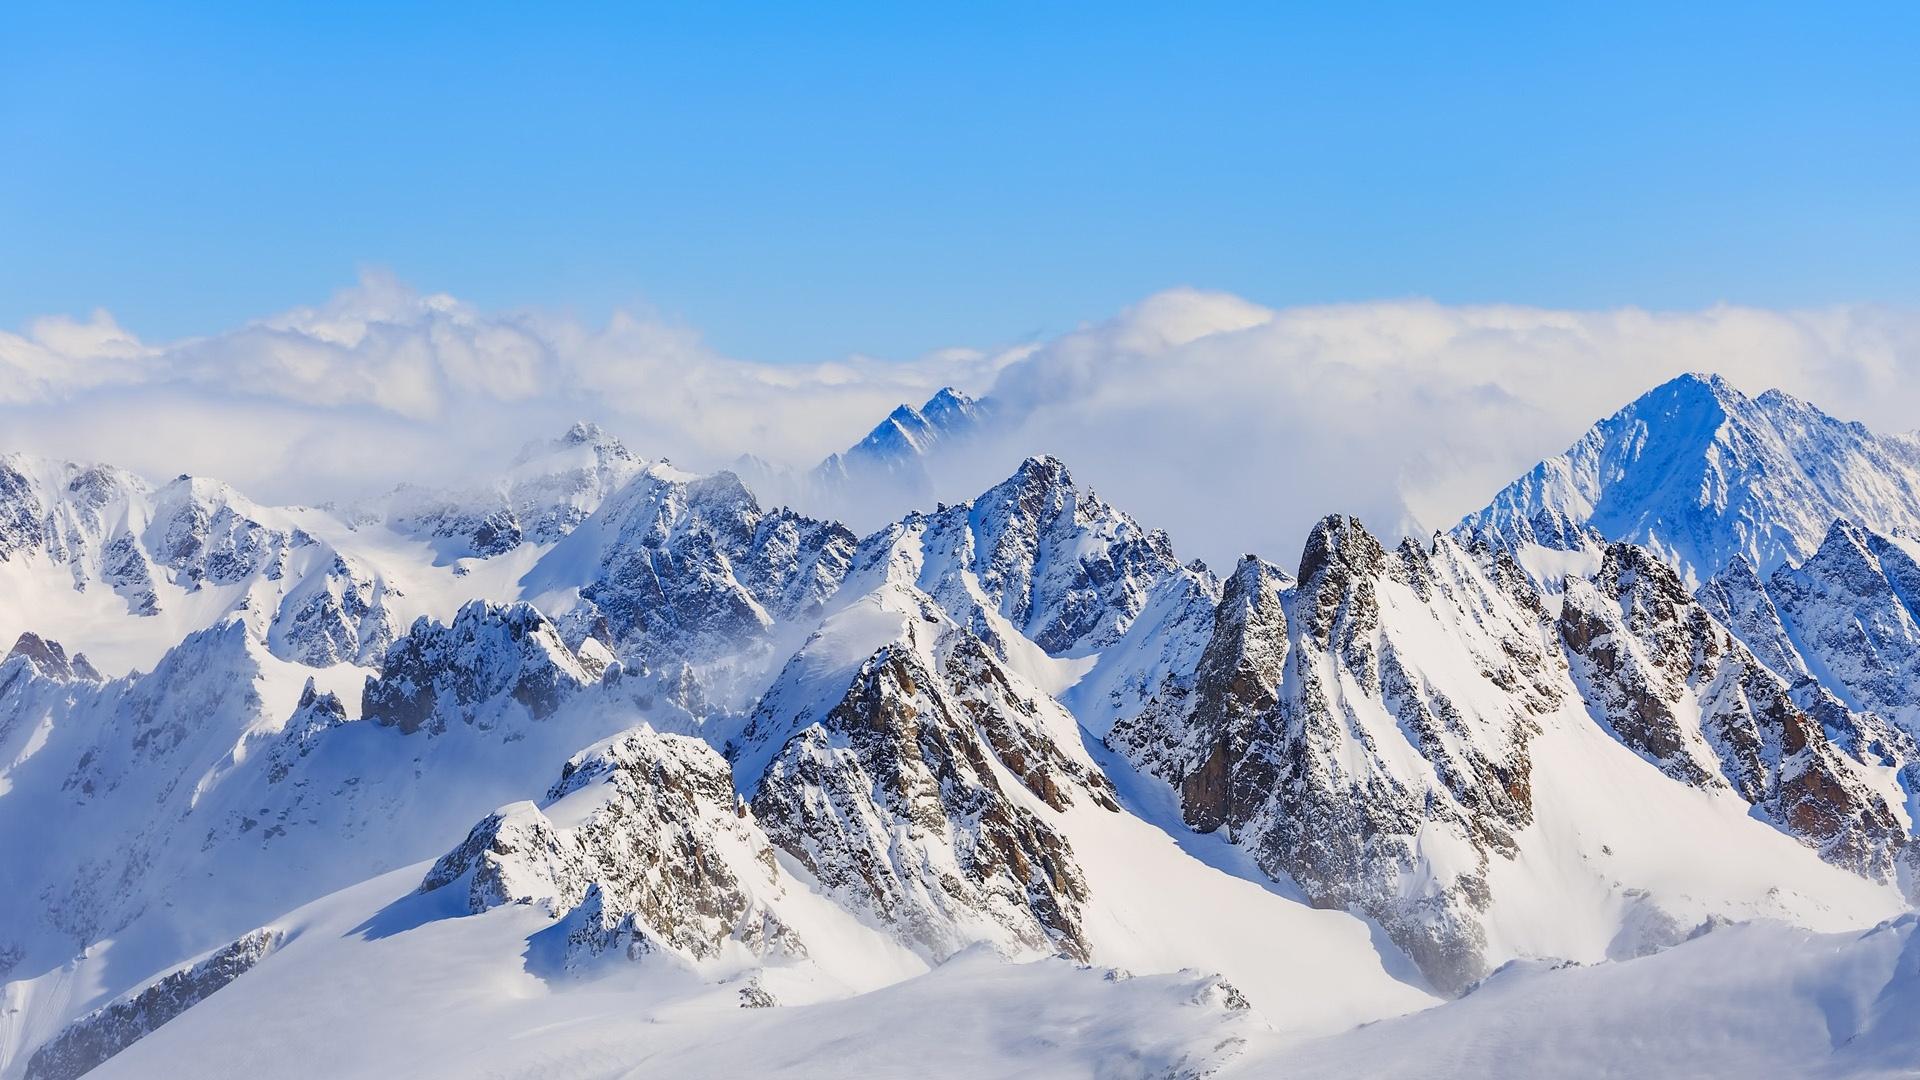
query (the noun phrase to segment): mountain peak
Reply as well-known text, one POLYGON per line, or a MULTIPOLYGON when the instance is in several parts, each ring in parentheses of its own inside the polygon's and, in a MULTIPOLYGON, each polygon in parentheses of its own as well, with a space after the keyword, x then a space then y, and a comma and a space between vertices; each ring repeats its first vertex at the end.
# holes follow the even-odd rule
POLYGON ((29 631, 20 634, 7 657, 25 656, 42 675, 66 681, 77 679, 98 682, 104 679, 83 654, 76 653, 70 658, 60 643, 29 631))
POLYGON ((1486 508, 1462 521, 1462 531, 1488 530, 1514 548, 1526 545, 1570 549, 1583 546, 1589 529, 1608 539, 1643 543, 1674 563, 1689 581, 1703 580, 1718 572, 1736 554, 1745 554, 1762 574, 1811 555, 1839 517, 1882 533, 1920 526, 1920 448, 1901 438, 1883 438, 1858 423, 1843 422, 1778 390, 1750 400, 1722 376, 1689 372, 1663 383, 1593 427, 1565 453, 1548 459, 1500 492, 1486 508))
POLYGON ((978 402, 951 386, 942 387, 918 408, 902 402, 856 444, 823 460, 811 473, 815 481, 833 488, 855 481, 861 484, 902 484, 916 495, 927 495, 930 482, 925 459, 944 443, 970 435, 980 427, 984 414, 978 402))
POLYGON ((576 422, 562 435, 562 441, 574 444, 603 441, 606 437, 604 430, 598 425, 590 421, 582 420, 576 422))
POLYGON ((1064 462, 1052 455, 1035 455, 1025 459, 1010 479, 1016 479, 1023 483, 1055 486, 1074 487, 1074 482, 1064 462))
POLYGON ((948 385, 942 388, 921 406, 920 413, 930 423, 945 432, 976 421, 978 405, 975 399, 948 385))
POLYGON ((1384 548, 1359 519, 1347 515, 1333 514, 1322 518, 1311 530, 1302 555, 1297 577, 1300 582, 1309 582, 1329 566, 1336 563, 1364 573, 1371 573, 1381 565, 1385 557, 1384 548))
POLYGON ((568 453, 582 447, 591 448, 599 459, 636 460, 629 449, 617 438, 593 421, 583 419, 576 421, 558 436, 547 439, 533 439, 524 444, 513 460, 515 469, 551 455, 563 455, 570 461, 575 455, 568 453))

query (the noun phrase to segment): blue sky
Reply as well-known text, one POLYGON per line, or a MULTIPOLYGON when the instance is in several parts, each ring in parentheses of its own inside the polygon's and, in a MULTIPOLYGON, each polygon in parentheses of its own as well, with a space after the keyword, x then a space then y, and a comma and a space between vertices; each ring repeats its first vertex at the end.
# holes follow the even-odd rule
POLYGON ((1408 296, 1575 307, 1920 303, 1920 7, 1871 6, 1634 5, 1348 5, 938 6, 687 5, 679 8, 373 5, 112 5, 9 3, 0 18, 0 326, 103 306, 148 339, 212 332, 291 305, 318 302, 369 264, 490 308, 549 305, 589 316, 640 305, 699 328, 726 354, 773 362, 821 360, 855 351, 889 357, 1052 334, 1179 283, 1234 291, 1270 306, 1408 296))

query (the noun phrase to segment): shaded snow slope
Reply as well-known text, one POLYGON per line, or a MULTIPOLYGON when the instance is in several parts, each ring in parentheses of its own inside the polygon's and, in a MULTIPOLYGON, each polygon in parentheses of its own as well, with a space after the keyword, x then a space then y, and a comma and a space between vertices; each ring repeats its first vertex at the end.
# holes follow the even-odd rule
POLYGON ((1324 1078, 1472 1078, 1678 1076, 1740 1080, 1758 1076, 1833 1077, 1906 1077, 1920 1070, 1920 1027, 1911 1020, 1920 999, 1920 944, 1914 915, 1862 932, 1822 935, 1773 923, 1723 928, 1654 956, 1623 963, 1568 968, 1522 963, 1496 973, 1469 996, 1435 1010, 1367 1026, 1329 1039, 1274 1050, 1243 1063, 1248 1076, 1273 1071, 1324 1078))

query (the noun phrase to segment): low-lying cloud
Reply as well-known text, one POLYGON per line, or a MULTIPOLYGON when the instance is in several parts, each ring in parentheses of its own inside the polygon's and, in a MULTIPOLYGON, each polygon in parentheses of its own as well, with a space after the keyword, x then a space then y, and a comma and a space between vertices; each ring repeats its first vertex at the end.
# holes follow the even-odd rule
POLYGON ((1043 342, 948 350, 901 362, 862 357, 812 367, 763 364, 716 355, 693 328, 624 312, 597 326, 539 311, 490 312, 371 273, 321 306, 294 309, 218 335, 168 343, 144 343, 101 312, 86 320, 50 316, 0 339, 0 408, 7 449, 123 464, 159 478, 185 471, 222 477, 265 500, 310 501, 369 493, 403 479, 449 482, 502 465, 523 442, 593 417, 643 453, 697 468, 721 467, 744 452, 798 470, 855 441, 898 402, 918 402, 944 384, 995 398, 1011 422, 995 437, 936 470, 940 498, 963 499, 1031 453, 1055 453, 1113 502, 1172 533, 1181 550, 1218 562, 1250 549, 1290 563, 1311 521, 1330 511, 1353 512, 1390 537, 1442 527, 1485 502, 1496 489, 1646 389, 1684 370, 1716 370, 1752 393, 1774 385, 1882 430, 1908 430, 1920 412, 1920 314, 1865 306, 1791 312, 1723 306, 1697 312, 1563 311, 1497 305, 1458 307, 1414 300, 1272 310, 1226 294, 1179 289, 1157 294, 1106 321, 1043 342))

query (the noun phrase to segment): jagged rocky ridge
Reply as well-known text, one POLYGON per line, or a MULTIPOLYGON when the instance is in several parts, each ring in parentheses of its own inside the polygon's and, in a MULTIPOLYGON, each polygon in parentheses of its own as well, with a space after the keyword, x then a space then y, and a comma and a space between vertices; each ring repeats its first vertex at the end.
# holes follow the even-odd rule
POLYGON ((1877 880, 1894 881, 1897 857, 1909 841, 1908 831, 1869 771, 1885 760, 1869 752, 1872 721, 1833 707, 1823 710, 1833 732, 1793 700, 1787 682, 1764 666, 1687 592, 1675 571, 1642 547, 1610 544, 1600 573, 1591 581, 1570 581, 1558 625, 1578 685, 1594 719, 1668 775, 1692 786, 1729 785, 1766 819, 1818 849, 1826 860, 1877 880))
MULTIPOLYGON (((1038 457, 975 501, 909 517, 858 542, 844 528, 761 506, 737 479, 647 466, 585 513, 536 563, 519 604, 468 603, 446 624, 423 619, 376 653, 357 711, 307 678, 295 702, 269 641, 240 620, 195 635, 146 676, 101 681, 37 637, 0 667, 0 743, 14 790, 0 793, 1 842, 28 796, 160 808, 136 829, 78 816, 72 835, 98 828, 125 843, 104 860, 24 868, 41 891, 14 900, 20 912, 47 903, 78 944, 141 922, 144 904, 98 902, 114 889, 216 868, 233 880, 291 877, 258 895, 220 897, 180 941, 223 940, 304 898, 458 844, 422 884, 473 909, 528 905, 548 913, 565 967, 607 956, 803 953, 774 912, 781 889, 815 889, 933 961, 983 940, 1011 954, 1098 959, 1093 928, 1103 901, 1085 870, 1073 815, 1130 812, 1088 748, 1088 730, 1174 791, 1186 827, 1226 835, 1283 887, 1375 919, 1441 990, 1461 990, 1514 951, 1502 906, 1539 824, 1535 747, 1576 725, 1603 732, 1667 783, 1750 806, 1752 815, 1865 881, 1896 882, 1908 871, 1912 737, 1868 697, 1899 692, 1880 668, 1837 679, 1846 639, 1820 649, 1796 629, 1814 609, 1911 613, 1913 574, 1895 542, 1840 530, 1849 548, 1760 580, 1754 572, 1689 597, 1681 576, 1647 549, 1584 537, 1599 567, 1542 590, 1499 536, 1386 547, 1352 519, 1330 518, 1313 531, 1295 577, 1250 556, 1223 581, 1075 483, 1061 462, 1038 457), (724 742, 729 763, 694 740, 638 730, 576 757, 535 807, 553 763, 645 719, 724 742), (46 723, 55 735, 18 761, 24 732, 46 723), (485 766, 483 783, 457 784, 453 773, 485 766), (747 705, 724 724, 719 697, 747 705)), ((1899 634, 1881 634, 1871 655, 1894 655, 1899 634)))
POLYGON ((785 508, 765 510, 735 475, 725 472, 699 478, 662 465, 646 468, 546 555, 522 582, 528 594, 555 597, 564 608, 557 615, 574 642, 597 637, 631 664, 670 672, 687 669, 724 696, 735 674, 753 675, 766 661, 777 627, 818 613, 844 577, 857 540, 845 527, 805 517, 785 508))
POLYGON ((863 540, 853 560, 857 574, 902 574, 1004 656, 1024 639, 1051 655, 1081 655, 1115 643, 1145 607, 1156 583, 1181 569, 1166 533, 1147 529, 1075 483, 1065 465, 1052 457, 1027 458, 1010 478, 973 500, 928 514, 915 513, 863 540))
POLYGON ((1196 830, 1224 829, 1270 873, 1289 876, 1318 904, 1359 908, 1378 920, 1441 989, 1461 990, 1484 974, 1495 862, 1519 857, 1532 815, 1531 741, 1547 726, 1567 723, 1570 705, 1680 784, 1733 791, 1764 819, 1848 870, 1892 884, 1911 829, 1880 772, 1873 721, 1836 706, 1825 711, 1833 732, 1794 702, 1788 688, 1690 596, 1673 570, 1636 545, 1612 544, 1598 576, 1566 581, 1557 616, 1504 549, 1465 549, 1447 536, 1389 552, 1352 519, 1330 518, 1314 529, 1296 581, 1260 559, 1245 559, 1225 586, 1210 639, 1190 684, 1173 683, 1109 732, 1107 742, 1178 789, 1183 816, 1196 830))
POLYGON ((769 841, 734 792, 731 770, 723 757, 696 738, 657 734, 643 726, 571 758, 539 808, 526 801, 501 808, 475 825, 464 842, 437 861, 420 885, 421 893, 450 888, 465 895, 465 909, 475 914, 503 904, 536 904, 560 922, 562 965, 573 970, 609 953, 635 960, 666 950, 692 962, 711 959, 729 946, 761 958, 772 952, 804 957, 805 945, 771 910, 764 897, 783 888, 769 841))
POLYGON ((918 408, 902 403, 856 444, 824 459, 806 477, 813 496, 828 502, 846 501, 860 488, 883 487, 894 497, 922 501, 932 490, 928 461, 935 452, 963 444, 980 433, 992 417, 991 403, 976 400, 952 387, 943 387, 918 408))
MULTIPOLYGON (((1060 952, 1084 961, 1089 956, 1078 910, 1089 894, 1069 841, 1048 816, 1081 800, 1117 812, 1112 786, 1083 756, 1070 755, 1057 738, 1072 725, 1057 704, 1017 682, 977 637, 927 606, 899 622, 900 634, 859 662, 843 695, 818 715, 792 715, 780 687, 770 694, 747 738, 768 737, 778 748, 757 782, 752 806, 771 836, 843 902, 898 930, 912 947, 939 960, 984 937, 1013 952, 1060 952)), ((841 627, 829 627, 809 648, 834 649, 841 627)), ((814 658, 804 649, 791 666, 804 669, 814 658)), ((855 608, 856 621, 875 614, 855 608)))
POLYGON ((42 566, 65 578, 76 593, 103 590, 116 595, 124 614, 149 618, 174 613, 206 612, 202 625, 237 615, 281 657, 313 665, 362 661, 384 649, 396 632, 391 608, 402 592, 379 570, 319 539, 310 531, 318 512, 261 507, 219 482, 183 476, 157 489, 125 471, 9 455, 0 459, 0 559, 29 571, 42 566))
POLYGON ((1204 832, 1223 827, 1271 874, 1291 876, 1318 905, 1361 908, 1381 922, 1438 987, 1458 990, 1483 973, 1481 917, 1490 903, 1487 863, 1517 854, 1515 834, 1530 821, 1528 741, 1566 692, 1540 634, 1541 609, 1516 574, 1475 559, 1446 537, 1425 548, 1409 543, 1389 553, 1353 518, 1329 518, 1314 529, 1302 558, 1297 582, 1259 559, 1244 559, 1227 583, 1193 684, 1116 723, 1107 742, 1178 788, 1187 824, 1204 832), (1427 855, 1445 837, 1451 865, 1427 855))
POLYGON ((1920 705, 1913 688, 1920 683, 1920 567, 1912 548, 1842 519, 1832 524, 1819 548, 1800 565, 1783 565, 1762 582, 1751 563, 1738 559, 1702 588, 1701 598, 1781 674, 1797 683, 1818 681, 1855 709, 1872 712, 1911 733, 1920 732, 1920 705))
POLYGON ((477 600, 463 607, 451 625, 442 626, 422 617, 407 635, 388 648, 378 677, 368 676, 361 711, 366 719, 411 733, 424 728, 439 733, 455 721, 487 729, 502 723, 501 710, 510 709, 536 720, 546 718, 577 690, 620 672, 618 663, 598 641, 586 638, 579 652, 569 648, 554 625, 526 602, 500 607, 477 600))
POLYGON ((167 1022, 248 972, 278 946, 282 936, 271 928, 262 928, 239 938, 206 958, 161 976, 150 985, 74 1022, 33 1053, 24 1070, 25 1080, 72 1080, 89 1072, 167 1022))

